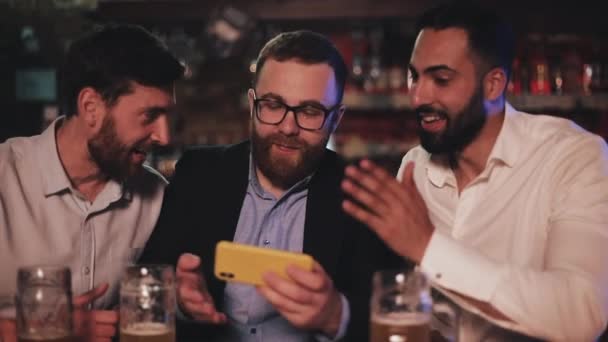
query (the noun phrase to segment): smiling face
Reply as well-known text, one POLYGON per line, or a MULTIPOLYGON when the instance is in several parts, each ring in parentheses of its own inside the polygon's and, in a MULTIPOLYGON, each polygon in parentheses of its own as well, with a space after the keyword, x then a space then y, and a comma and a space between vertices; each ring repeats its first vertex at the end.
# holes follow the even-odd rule
MULTIPOLYGON (((331 113, 320 130, 304 130, 298 127, 293 112, 289 111, 283 121, 276 125, 264 124, 257 119, 253 103, 254 91, 250 90, 249 99, 252 116, 252 152, 258 171, 274 185, 283 189, 287 189, 300 180, 311 174, 317 166, 325 151, 325 147, 343 112, 343 108, 338 109, 331 113)), ((255 96, 259 99, 270 99, 279 101, 291 106, 306 105, 328 108, 335 106, 338 97, 336 83, 333 70, 328 64, 303 64, 294 59, 281 62, 269 58, 259 73, 255 92, 255 96)))
POLYGON ((484 94, 480 75, 475 67, 475 59, 469 48, 466 30, 452 28, 439 30, 425 29, 421 31, 416 41, 410 62, 409 75, 411 102, 417 115, 421 145, 430 153, 454 155, 459 153, 475 140, 487 120, 484 105, 484 94))
POLYGON ((89 139, 87 143, 88 149, 92 159, 103 173, 111 178, 121 181, 137 175, 142 169, 142 165, 151 149, 156 146, 168 145, 170 137, 168 115, 174 106, 175 102, 172 90, 147 87, 133 82, 131 92, 121 96, 112 107, 107 107, 101 127, 95 136, 89 139))

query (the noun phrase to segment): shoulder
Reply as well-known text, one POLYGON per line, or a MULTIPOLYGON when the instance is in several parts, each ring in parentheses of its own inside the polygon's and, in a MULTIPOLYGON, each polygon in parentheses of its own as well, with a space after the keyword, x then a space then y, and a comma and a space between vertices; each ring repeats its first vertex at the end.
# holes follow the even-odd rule
POLYGON ((420 162, 425 162, 429 160, 431 155, 422 147, 422 146, 418 145, 411 149, 406 153, 402 159, 402 164, 403 164, 409 161, 420 162))
POLYGON ((7 170, 18 168, 20 164, 26 161, 28 156, 33 156, 36 136, 32 137, 22 137, 12 138, 0 144, 0 175, 9 171, 7 170))
POLYGON ((571 158, 600 157, 605 158, 606 150, 606 142, 602 137, 586 130, 570 120, 562 118, 546 115, 540 115, 522 114, 518 119, 517 125, 523 136, 530 140, 532 146, 543 146, 554 155, 556 159, 571 158))
POLYGON ((243 157, 249 155, 249 144, 247 141, 232 145, 203 145, 188 147, 183 153, 176 166, 176 169, 192 168, 196 169, 203 168, 208 168, 213 165, 215 165, 219 162, 227 159, 243 157))

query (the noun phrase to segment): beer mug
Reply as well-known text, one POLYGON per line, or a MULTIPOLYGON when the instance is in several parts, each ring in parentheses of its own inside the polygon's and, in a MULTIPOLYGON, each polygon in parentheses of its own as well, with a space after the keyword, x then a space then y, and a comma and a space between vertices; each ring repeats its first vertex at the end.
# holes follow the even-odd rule
POLYGON ((19 342, 47 341, 60 342, 73 340, 71 276, 69 268, 61 266, 32 266, 19 268, 17 276, 17 295, 15 296, 17 336, 19 342))
POLYGON ((120 285, 120 342, 175 342, 175 312, 176 308, 175 285, 175 278, 173 268, 169 265, 138 265, 127 267, 120 285))
MULTIPOLYGON (((401 270, 385 270, 374 273, 372 295, 370 305, 371 310, 370 317, 370 342, 431 342, 431 320, 433 313, 440 313, 452 321, 456 322, 456 313, 451 307, 444 303, 433 303, 429 283, 426 276, 418 270, 409 271, 401 270)), ((446 335, 442 332, 445 340, 455 339, 456 333, 451 332, 446 335)))

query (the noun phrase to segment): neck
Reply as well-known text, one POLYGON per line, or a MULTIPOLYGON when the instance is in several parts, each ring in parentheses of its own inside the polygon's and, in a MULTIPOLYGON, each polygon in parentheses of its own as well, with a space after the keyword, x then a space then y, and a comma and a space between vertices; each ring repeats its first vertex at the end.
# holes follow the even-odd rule
POLYGON ((87 129, 77 116, 64 120, 56 132, 56 138, 58 154, 61 162, 73 187, 83 194, 89 201, 93 202, 96 197, 101 191, 108 181, 108 177, 102 173, 88 151, 86 133, 87 129))
POLYGON ((454 169, 458 184, 459 191, 461 191, 485 169, 488 159, 497 139, 503 124, 505 113, 504 107, 501 109, 487 113, 487 120, 479 134, 472 143, 465 147, 463 151, 458 155, 454 169))
POLYGON ((275 184, 267 177, 256 167, 255 170, 257 178, 261 186, 265 191, 269 192, 275 196, 276 198, 280 198, 287 190, 287 189, 282 187, 275 184))

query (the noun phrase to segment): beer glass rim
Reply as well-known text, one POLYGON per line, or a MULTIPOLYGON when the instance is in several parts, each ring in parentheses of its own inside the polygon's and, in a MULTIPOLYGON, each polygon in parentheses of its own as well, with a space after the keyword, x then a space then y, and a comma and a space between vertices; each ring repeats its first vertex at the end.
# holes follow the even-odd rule
POLYGON ((32 264, 30 265, 23 265, 18 267, 18 273, 23 272, 28 272, 35 271, 39 269, 46 271, 59 272, 71 271, 69 267, 64 265, 44 264, 32 264))
POLYGON ((175 269, 174 271, 173 265, 167 264, 139 264, 135 265, 128 266, 124 269, 122 278, 120 284, 121 292, 129 287, 128 283, 136 279, 141 279, 149 275, 156 277, 161 276, 160 282, 163 283, 163 286, 173 286, 176 280, 175 269), (143 269, 148 269, 149 271, 147 274, 140 271, 143 269), (165 281, 170 281, 166 284, 165 281))
POLYGON ((69 267, 64 265, 48 264, 38 264, 34 265, 18 266, 17 273, 17 295, 26 287, 33 282, 37 283, 38 285, 47 284, 45 285, 57 286, 61 285, 69 292, 71 292, 71 271, 69 267))
POLYGON ((145 263, 141 264, 136 264, 130 265, 125 268, 129 269, 133 269, 140 268, 144 267, 154 269, 160 269, 169 268, 173 269, 173 265, 165 263, 145 263))
POLYGON ((407 277, 415 276, 420 277, 427 281, 429 278, 426 273, 421 270, 417 268, 413 269, 399 268, 391 268, 389 269, 384 269, 376 270, 373 275, 373 279, 380 277, 384 275, 388 275, 393 276, 398 274, 402 274, 407 277))

